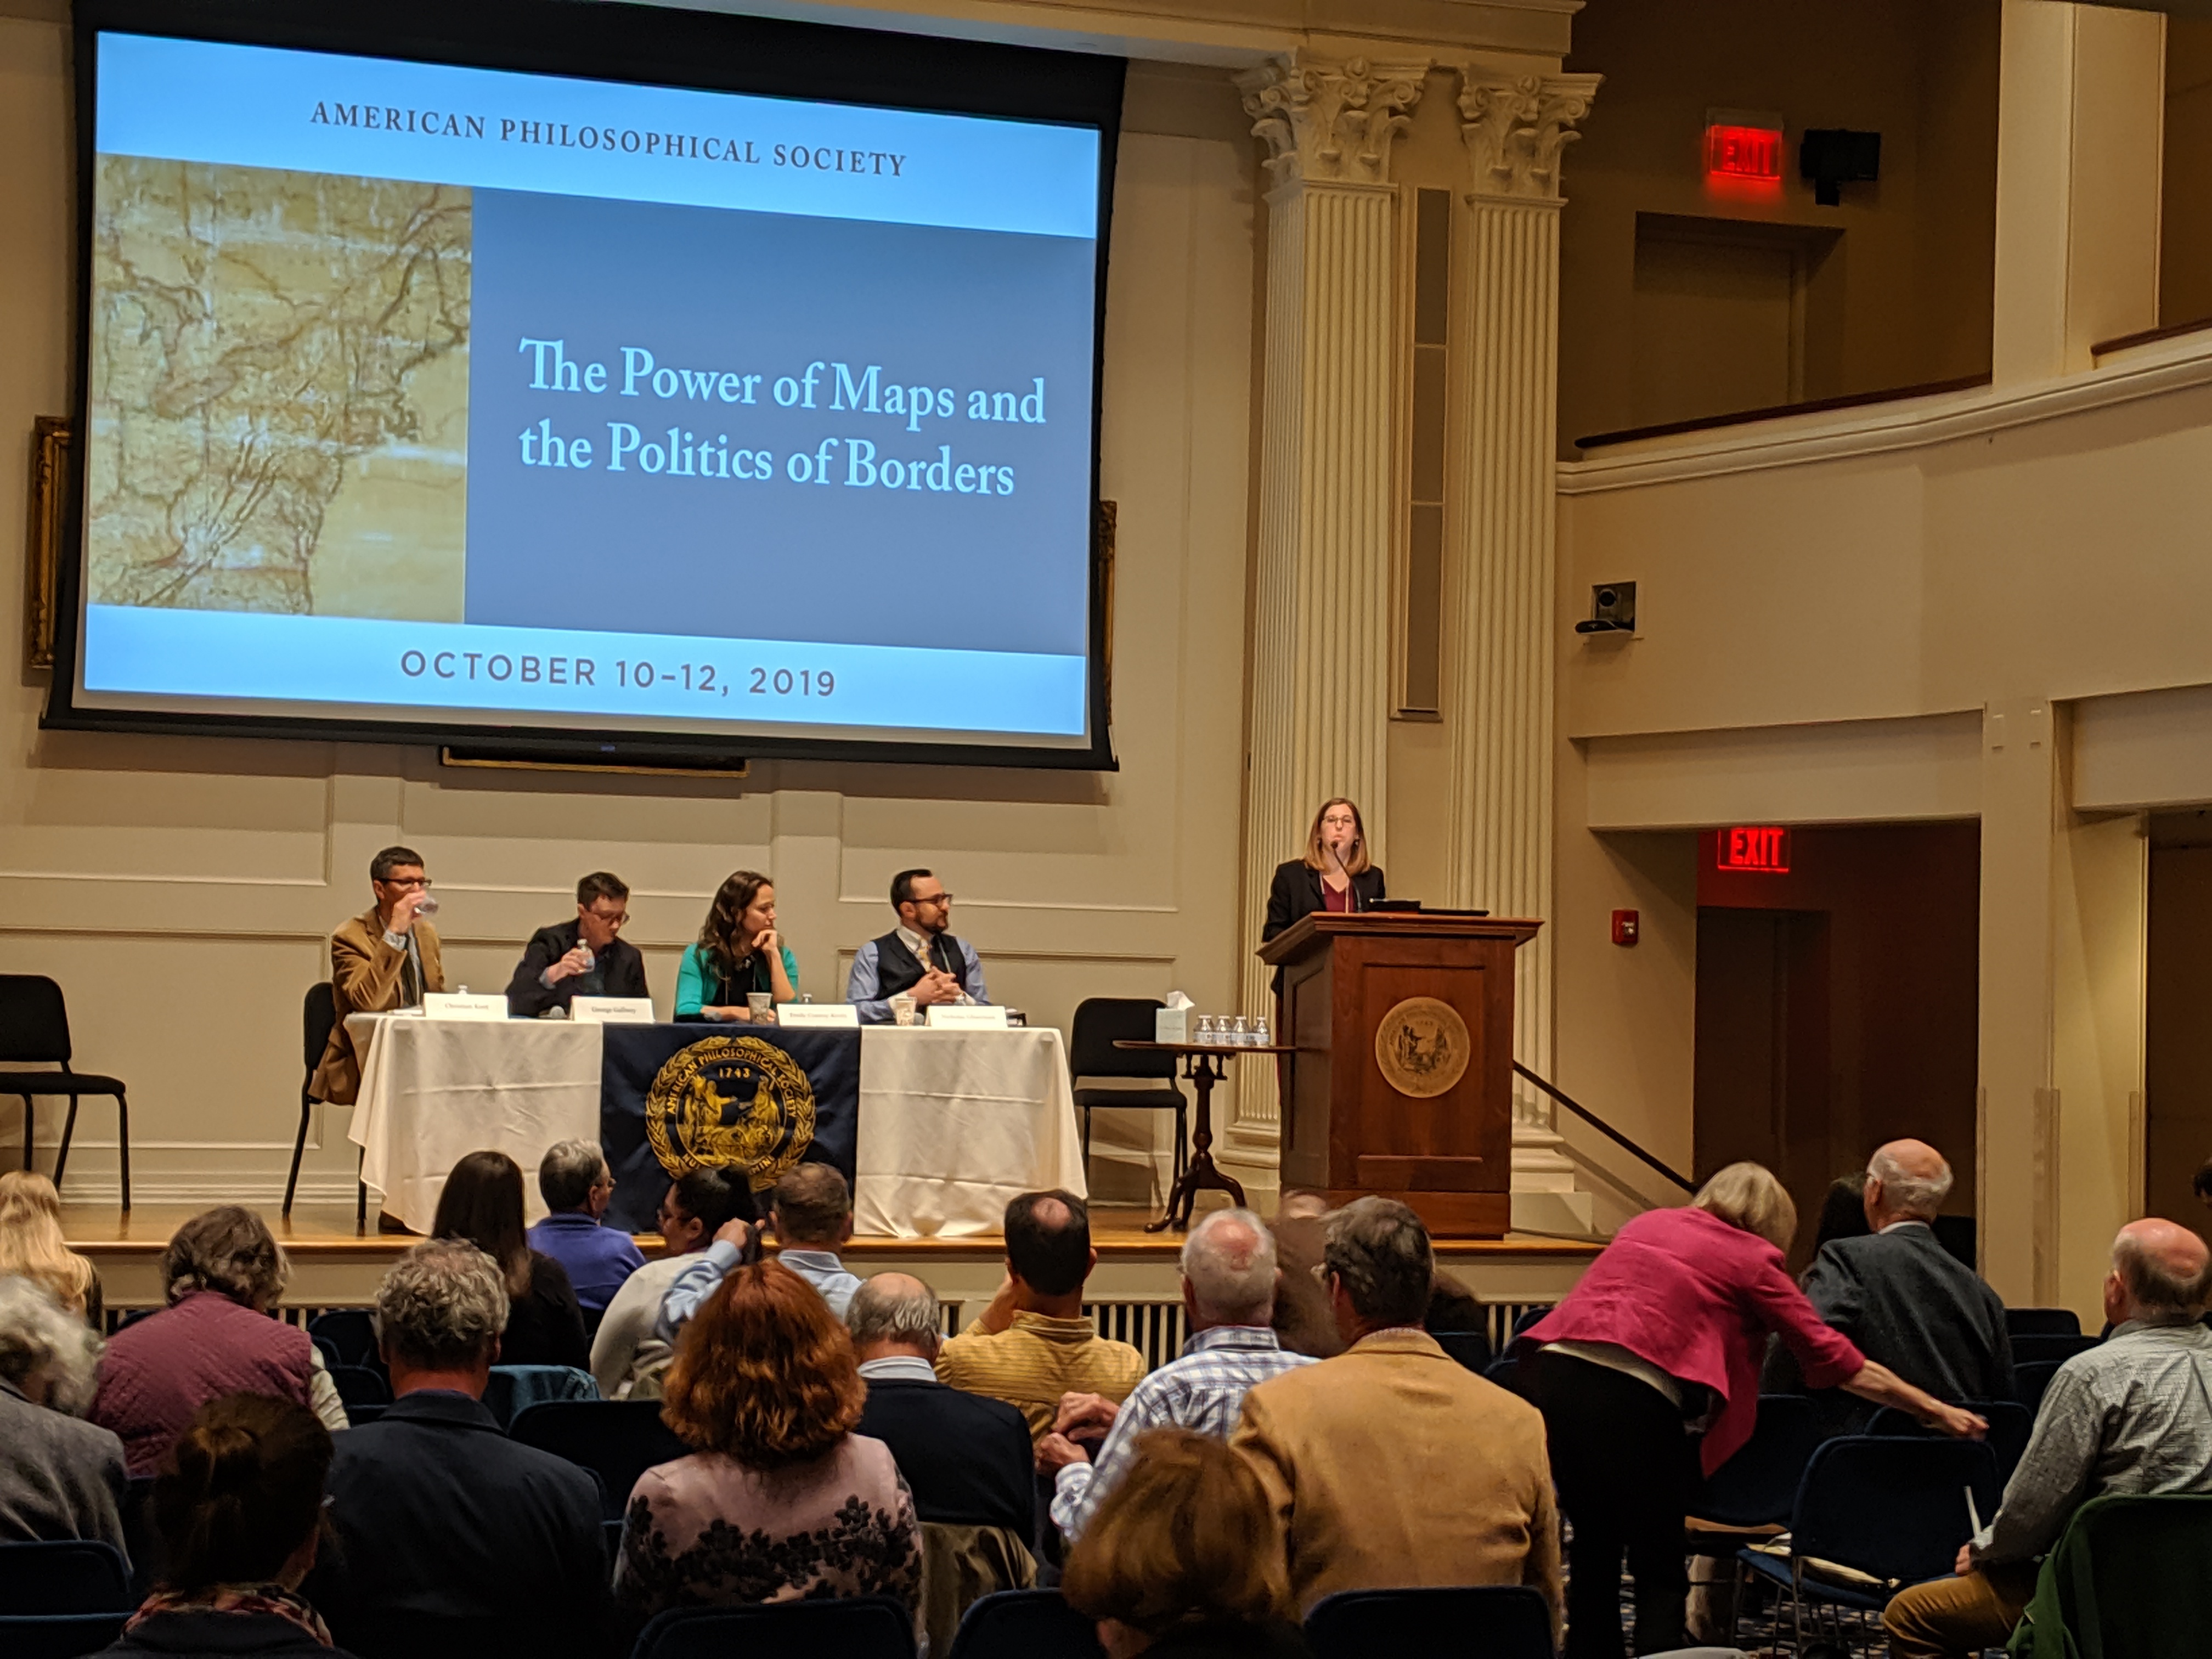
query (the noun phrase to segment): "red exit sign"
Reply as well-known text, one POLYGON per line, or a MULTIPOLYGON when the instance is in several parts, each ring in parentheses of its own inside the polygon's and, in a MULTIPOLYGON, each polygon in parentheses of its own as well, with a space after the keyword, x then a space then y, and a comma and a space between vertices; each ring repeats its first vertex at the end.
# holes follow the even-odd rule
POLYGON ((1782 176, 1783 131, 1771 127, 1731 124, 1713 124, 1707 126, 1705 136, 1705 170, 1711 177, 1778 182, 1782 176))
POLYGON ((1723 871, 1787 874, 1790 867, 1790 830, 1781 827, 1735 827, 1719 831, 1717 867, 1723 871))

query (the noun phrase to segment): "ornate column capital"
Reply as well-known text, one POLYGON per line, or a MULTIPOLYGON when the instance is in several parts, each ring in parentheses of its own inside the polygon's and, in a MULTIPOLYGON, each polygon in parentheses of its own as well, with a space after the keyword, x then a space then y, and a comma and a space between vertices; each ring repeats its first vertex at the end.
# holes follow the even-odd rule
POLYGON ((1564 146, 1581 136, 1571 128, 1588 114, 1602 76, 1595 74, 1545 76, 1510 73, 1470 65, 1462 68, 1458 103, 1462 118, 1462 134, 1471 155, 1474 196, 1559 202, 1560 156, 1564 146))
POLYGON ((1236 77, 1245 110, 1255 120, 1254 132, 1271 147, 1267 164, 1275 185, 1299 179, 1318 182, 1388 183, 1392 141, 1408 125, 1431 64, 1426 58, 1381 63, 1358 57, 1337 64, 1290 53, 1236 77))

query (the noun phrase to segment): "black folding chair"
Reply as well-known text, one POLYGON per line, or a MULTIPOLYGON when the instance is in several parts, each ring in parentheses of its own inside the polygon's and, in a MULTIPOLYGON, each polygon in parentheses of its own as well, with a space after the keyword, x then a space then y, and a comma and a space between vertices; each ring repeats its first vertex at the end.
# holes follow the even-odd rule
POLYGON ((1692 1536, 1703 1533, 1702 1522, 1732 1533, 1786 1522, 1806 1468, 1822 1437, 1813 1401, 1801 1395, 1761 1395, 1752 1437, 1707 1479, 1692 1504, 1692 1536))
POLYGON ((1514 1585, 1343 1591, 1323 1598, 1307 1615, 1304 1629, 1316 1659, 1370 1659, 1375 1655, 1480 1654, 1484 1659, 1553 1659, 1550 1607, 1540 1592, 1530 1587, 1514 1585))
POLYGON ((1073 1609, 1057 1589, 1004 1590, 981 1596, 969 1607, 945 1659, 1103 1659, 1094 1622, 1073 1609))
MULTIPOLYGON (((1959 1549, 1972 1534, 1966 1493, 1984 1520, 1996 1512, 2000 1495, 1993 1452, 1981 1442, 1844 1436, 1823 1443, 1809 1461, 1792 1510, 1788 1556, 1747 1547, 1739 1560, 1787 1594, 1798 1649, 1804 1647, 1807 1608, 1830 1615, 1832 1635, 1843 1640, 1843 1613, 1852 1613, 1862 1625, 1878 1618, 1898 1589, 1951 1575, 1959 1549)), ((1778 1639, 1781 1601, 1778 1598, 1775 1616, 1778 1639)))
POLYGON ((121 1553, 104 1540, 73 1540, 0 1542, 0 1613, 14 1615, 69 1615, 106 1613, 131 1607, 129 1571, 121 1553))
POLYGON ((1479 1375, 1486 1374, 1494 1358, 1487 1332, 1476 1331, 1437 1331, 1429 1333, 1447 1354, 1464 1368, 1479 1375))
POLYGON ((1151 1041, 1155 1034, 1154 1014, 1165 1005, 1157 999, 1093 998, 1082 1000, 1075 1012, 1070 1042, 1070 1064, 1074 1103, 1083 1113, 1083 1163, 1087 1175, 1091 1152, 1092 1113, 1097 1109, 1173 1110, 1176 1117, 1172 1181, 1180 1180, 1187 1167, 1187 1098, 1174 1084, 1174 1054, 1121 1049, 1114 1046, 1117 1041, 1151 1041), (1149 1089, 1079 1087, 1085 1078, 1152 1080, 1160 1085, 1149 1089))
POLYGON ((329 1369, 329 1373, 349 1413, 362 1407, 380 1407, 390 1404, 392 1398, 389 1384, 384 1375, 368 1367, 341 1364, 329 1369))
POLYGON ((2021 1362, 2015 1364, 2015 1398, 2031 1413, 2031 1422, 2039 1411, 2051 1380, 2064 1362, 2057 1359, 2042 1359, 2021 1362))
MULTIPOLYGON (((304 1071, 300 1096, 300 1115, 282 1212, 288 1218, 292 1210, 312 1112, 314 1103, 311 1092, 313 1079, 337 1023, 333 988, 327 981, 309 986, 303 1002, 303 1043, 304 1071)), ((357 1151, 357 1224, 366 1225, 366 1185, 358 1177, 366 1151, 357 1151)))
POLYGON ((515 1416, 508 1429, 510 1438, 595 1472, 604 1485, 603 1519, 619 1523, 636 1481, 647 1469, 687 1455, 691 1449, 663 1421, 659 1401, 551 1401, 528 1407, 515 1416))
POLYGON ((672 1608, 656 1615, 645 1627, 634 1650, 634 1659, 729 1659, 729 1656, 752 1652, 836 1655, 837 1659, 915 1659, 913 1615, 904 1605, 884 1597, 822 1599, 706 1608, 672 1608))
POLYGON ((2008 1308, 2005 1310, 2006 1329, 2012 1337, 2051 1335, 2081 1336, 2081 1329, 2078 1315, 2070 1308, 2008 1308))
POLYGON ((2062 1362, 2099 1346, 2099 1338, 2078 1334, 2023 1334, 2014 1336, 2010 1340, 2015 1364, 2051 1361, 2062 1362))
MULTIPOLYGON (((2026 1448, 2033 1426, 2033 1413, 2015 1400, 1961 1401, 1966 1408, 1983 1416, 1990 1426, 1985 1440, 1996 1458, 2000 1486, 2008 1481, 2026 1448)), ((1864 1431, 1870 1436, 1928 1437, 1942 1434, 1898 1407, 1883 1407, 1875 1413, 1864 1431)))
POLYGON ((329 1310, 310 1319, 307 1331, 319 1345, 327 1344, 335 1353, 335 1363, 378 1369, 381 1366, 379 1343, 372 1315, 365 1309, 329 1310))
POLYGON ((57 1190, 61 1187, 82 1096, 111 1096, 117 1102, 122 1208, 131 1209, 130 1144, 125 1085, 116 1078, 71 1070, 72 1048, 64 995, 53 979, 37 975, 0 975, 0 1066, 53 1063, 59 1070, 0 1070, 0 1093, 20 1096, 24 1106, 24 1169, 33 1169, 34 1096, 67 1096, 70 1103, 52 1176, 57 1190))

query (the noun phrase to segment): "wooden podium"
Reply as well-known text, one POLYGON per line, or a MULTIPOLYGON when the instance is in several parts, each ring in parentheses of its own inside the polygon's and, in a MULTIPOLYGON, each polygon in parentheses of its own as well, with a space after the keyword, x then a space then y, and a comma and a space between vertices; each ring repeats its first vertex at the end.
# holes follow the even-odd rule
POLYGON ((1410 1204, 1436 1237, 1502 1237, 1510 1224, 1514 1030, 1514 951, 1541 927, 1540 921, 1413 911, 1309 915, 1259 950, 1261 959, 1283 969, 1277 1042, 1295 1048, 1284 1065, 1280 1163, 1282 1186, 1320 1191, 1333 1205, 1371 1192, 1410 1204))

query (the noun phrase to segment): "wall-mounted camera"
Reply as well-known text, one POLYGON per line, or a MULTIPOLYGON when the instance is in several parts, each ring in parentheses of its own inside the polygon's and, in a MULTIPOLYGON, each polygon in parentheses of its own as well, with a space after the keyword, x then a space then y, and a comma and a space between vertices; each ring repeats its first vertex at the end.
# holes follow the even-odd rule
POLYGON ((1634 634, 1636 620, 1636 582, 1601 583, 1593 586, 1591 617, 1576 623, 1576 632, 1585 635, 1634 634))

